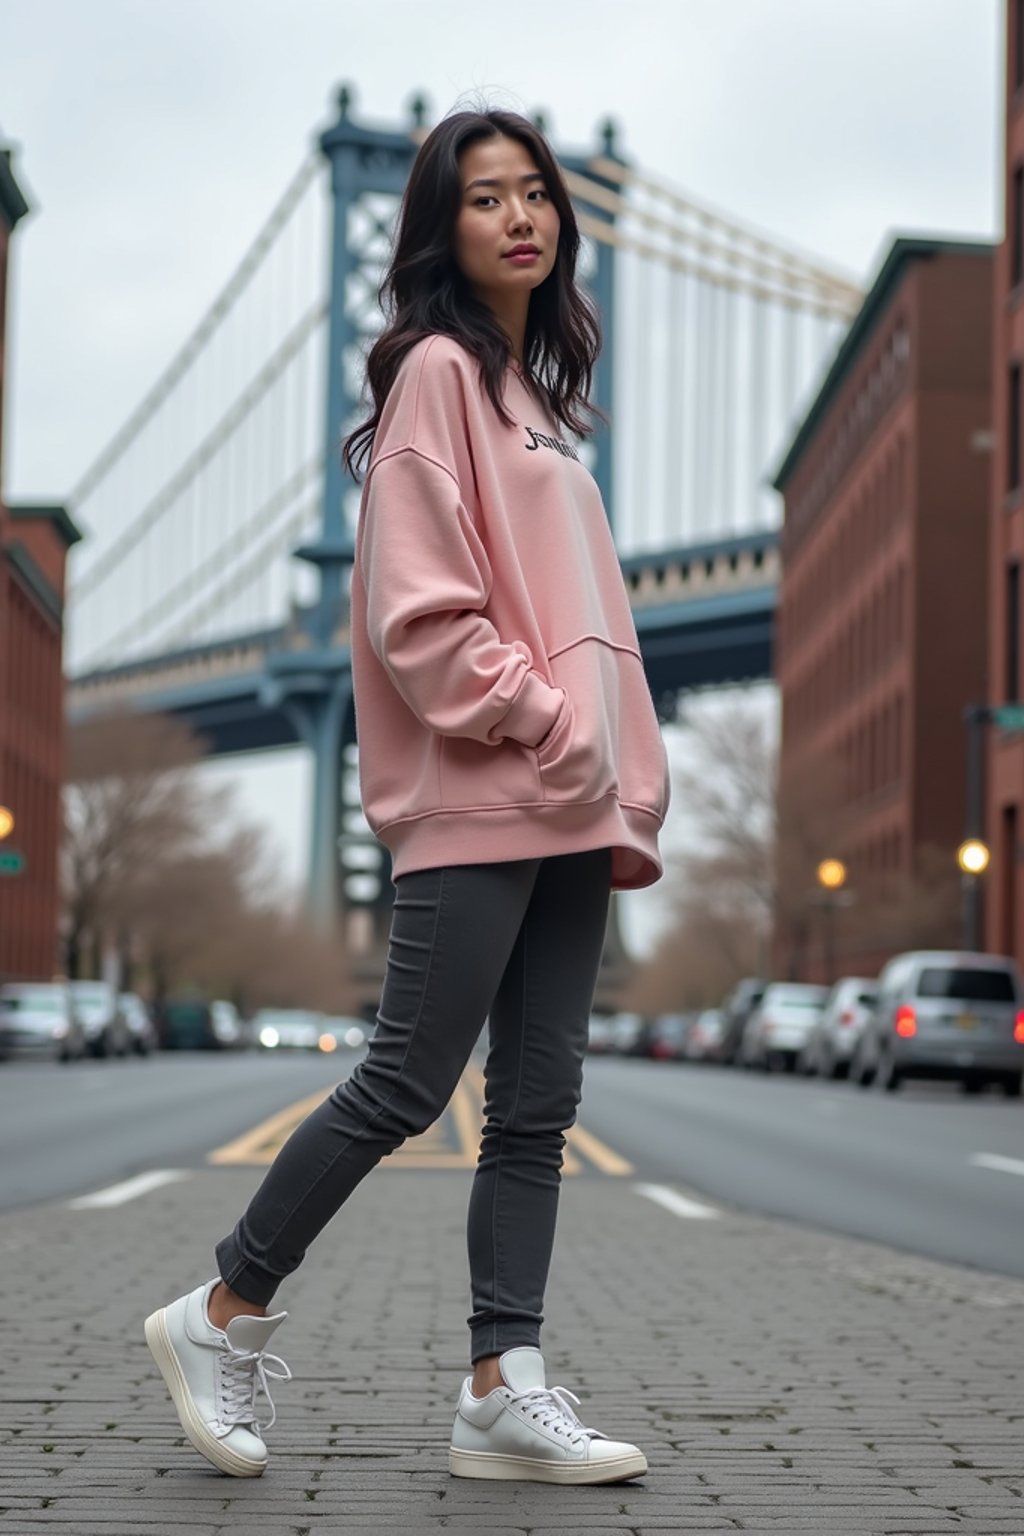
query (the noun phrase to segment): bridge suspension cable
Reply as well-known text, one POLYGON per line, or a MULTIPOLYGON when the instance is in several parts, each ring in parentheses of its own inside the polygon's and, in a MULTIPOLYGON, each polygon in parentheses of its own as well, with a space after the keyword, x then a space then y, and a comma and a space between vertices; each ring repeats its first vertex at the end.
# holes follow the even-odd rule
MULTIPOLYGON (((253 580, 225 588, 249 606, 206 605, 203 594, 240 552, 272 535, 275 523, 309 532, 316 521, 308 491, 323 480, 323 386, 328 305, 329 201, 322 159, 312 152, 301 165, 219 294, 147 395, 77 483, 70 502, 90 533, 79 570, 75 561, 69 593, 69 650, 76 670, 162 647, 171 636, 189 631, 196 640, 244 624, 252 614, 253 580)), ((265 571, 265 603, 279 610, 310 578, 283 557, 265 571)))
MULTIPOLYGON (((747 245, 757 260, 798 282, 802 280, 823 291, 833 291, 838 299, 845 302, 845 310, 848 316, 859 307, 864 293, 855 281, 827 268, 816 259, 803 255, 660 180, 608 157, 596 157, 590 164, 594 172, 628 189, 634 188, 668 204, 676 213, 699 220, 702 229, 719 232, 729 250, 743 249, 747 245)), ((699 232, 694 238, 699 245, 703 243, 699 232)))
POLYGON ((304 161, 253 241, 233 274, 186 341, 132 414, 71 489, 68 499, 73 508, 85 500, 118 460, 167 398, 236 304, 320 168, 319 158, 312 151, 304 161))
POLYGON ((616 252, 615 522, 620 547, 629 553, 773 527, 779 508, 766 483, 771 462, 793 425, 811 385, 861 301, 857 285, 826 266, 616 160, 600 156, 588 162, 589 174, 563 169, 584 237, 616 252))

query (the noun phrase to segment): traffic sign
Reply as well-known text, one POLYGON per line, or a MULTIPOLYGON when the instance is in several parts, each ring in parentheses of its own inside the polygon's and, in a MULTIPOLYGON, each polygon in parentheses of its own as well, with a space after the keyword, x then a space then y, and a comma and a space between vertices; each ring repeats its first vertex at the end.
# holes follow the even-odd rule
POLYGON ((0 876, 16 876, 23 872, 25 865, 25 855, 19 851, 11 849, 0 850, 0 876))
POLYGON ((1003 730, 1011 732, 1024 731, 1024 704, 1012 704, 993 708, 992 717, 997 725, 1003 730))

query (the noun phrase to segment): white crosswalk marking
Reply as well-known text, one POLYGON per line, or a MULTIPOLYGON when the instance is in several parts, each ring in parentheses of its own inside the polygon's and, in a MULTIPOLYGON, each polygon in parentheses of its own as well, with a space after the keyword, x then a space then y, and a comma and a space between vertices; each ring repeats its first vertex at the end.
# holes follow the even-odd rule
POLYGON ((69 1208, 81 1210, 117 1206, 139 1197, 157 1188, 189 1177, 188 1170, 156 1170, 132 1178, 68 1202, 69 1208))
POLYGON ((995 1154, 981 1153, 972 1154, 969 1161, 978 1166, 1009 1173, 1024 1176, 1024 1161, 995 1154))
POLYGON ((704 1219, 715 1218, 721 1213, 712 1206, 691 1199, 666 1186, 643 1184, 634 1185, 636 1192, 662 1206, 677 1216, 689 1219, 704 1219))

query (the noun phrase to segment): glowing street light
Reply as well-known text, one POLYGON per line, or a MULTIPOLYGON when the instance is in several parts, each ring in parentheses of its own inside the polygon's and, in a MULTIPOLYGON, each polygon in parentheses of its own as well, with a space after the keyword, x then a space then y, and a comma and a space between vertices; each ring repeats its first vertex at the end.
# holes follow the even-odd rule
POLYGON ((816 878, 822 890, 820 901, 823 908, 824 959, 827 983, 832 984, 834 969, 834 938, 835 908, 842 900, 840 893, 847 879, 847 870, 845 864, 837 858, 831 857, 821 861, 817 867, 816 878))
POLYGON ((15 818, 13 812, 9 810, 6 806, 0 805, 0 841, 6 838, 13 831, 15 824, 15 818))
POLYGON ((846 883, 847 871, 845 864, 841 860, 834 858, 827 858, 820 863, 817 868, 817 878, 819 883, 825 890, 832 891, 839 890, 846 883))
POLYGON ((962 872, 971 876, 978 876, 984 873, 990 862, 990 850, 985 842, 977 838, 969 838, 959 845, 957 852, 957 861, 962 872))

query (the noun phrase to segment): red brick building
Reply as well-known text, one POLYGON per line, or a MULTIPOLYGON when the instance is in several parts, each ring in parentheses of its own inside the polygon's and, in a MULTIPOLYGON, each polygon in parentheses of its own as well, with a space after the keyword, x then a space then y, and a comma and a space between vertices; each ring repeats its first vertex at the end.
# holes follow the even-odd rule
POLYGON ((63 753, 62 618, 66 551, 80 536, 64 510, 55 506, 7 506, 2 499, 2 441, 5 327, 9 241, 15 225, 29 210, 12 172, 9 152, 0 148, 0 804, 14 813, 15 828, 0 844, 0 866, 22 863, 19 873, 0 872, 0 978, 50 976, 56 966, 58 914, 57 868, 63 753))
MULTIPOLYGON (((995 258, 992 392, 995 447, 992 478, 989 616, 989 701, 993 706, 1022 702, 1021 567, 1024 556, 1024 470, 1022 464, 1024 337, 1024 2, 1011 0, 1007 12, 1004 204, 1006 233, 995 258)), ((992 860, 984 883, 986 947, 996 952, 1011 954, 1024 966, 1024 737, 988 728, 986 834, 992 860)))
POLYGON ((966 742, 963 709, 986 698, 987 515, 990 470, 992 246, 901 237, 895 241, 775 479, 786 500, 775 665, 782 703, 780 804, 788 807, 789 889, 775 942, 779 972, 825 980, 828 945, 822 940, 826 914, 815 902, 816 859, 837 856, 848 865, 847 906, 832 911, 834 972, 874 975, 889 953, 909 943, 960 943, 956 855, 966 818, 966 742))

